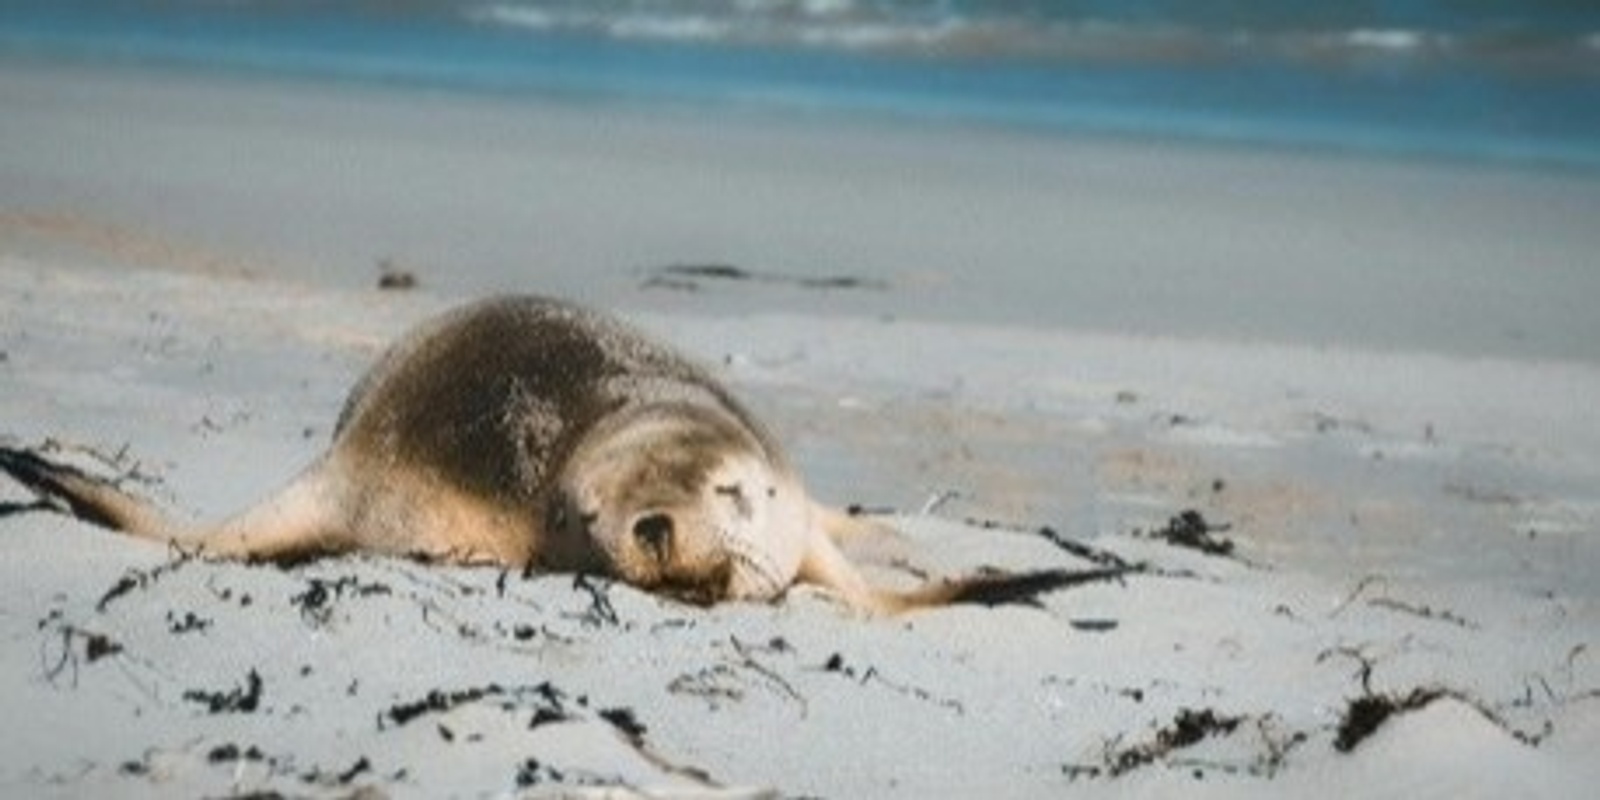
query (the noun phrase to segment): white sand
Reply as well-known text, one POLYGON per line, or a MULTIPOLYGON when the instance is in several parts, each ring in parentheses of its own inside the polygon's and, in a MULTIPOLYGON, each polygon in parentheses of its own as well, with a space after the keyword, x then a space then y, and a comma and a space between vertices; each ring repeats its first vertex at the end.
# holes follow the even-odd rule
MULTIPOLYGON (((728 792, 851 797, 1138 795, 1584 796, 1600 775, 1600 584, 1600 370, 1591 359, 1593 319, 1573 314, 1597 233, 1574 223, 1592 183, 1549 176, 993 139, 974 134, 847 139, 836 154, 823 135, 738 127, 717 159, 682 116, 589 138, 584 126, 619 116, 559 110, 541 122, 481 103, 469 130, 393 128, 341 117, 327 92, 25 70, 0 77, 0 436, 89 444, 156 479, 145 491, 191 514, 217 516, 262 496, 319 451, 349 384, 386 339, 428 314, 486 287, 588 294, 708 361, 782 433, 820 496, 893 508, 908 541, 875 553, 882 580, 905 580, 893 557, 930 570, 1084 564, 1035 532, 1042 526, 1160 572, 1054 594, 1041 608, 951 609, 885 621, 856 618, 810 590, 775 604, 688 609, 618 586, 587 590, 565 575, 524 579, 383 560, 337 559, 294 569, 189 563, 55 515, 0 518, 0 705, 14 718, 0 735, 0 796, 195 796, 270 790, 289 795, 495 796, 596 785, 699 794, 707 777, 728 792), (1174 286, 1171 302, 1141 292, 1178 275, 1176 255, 1118 289, 1106 266, 1088 269, 1092 296, 1076 331, 1016 299, 1061 281, 1043 266, 1053 257, 1112 262, 1144 248, 1239 259, 1174 286), (643 266, 722 260, 775 274, 889 277, 887 290, 814 292, 783 283, 704 284, 698 293, 637 291, 643 266), (1244 323, 1274 262, 1299 253, 1298 280, 1328 284, 1325 314, 1244 323), (1458 301, 1475 314, 1402 326, 1406 315, 1377 308, 1374 326, 1317 327, 1374 294, 1398 308, 1437 309, 1426 282, 1469 275, 1458 301), (1145 232, 1133 250, 1031 217, 1044 207, 1188 220, 1145 232), (1139 537, 1187 507, 1227 524, 1239 559, 1209 557, 1139 537), (1289 208, 1221 185, 1209 202, 1191 192, 1229 165, 1336 193, 1289 208), (1419 690, 1440 698, 1391 718, 1348 754, 1334 749, 1340 718, 1366 692, 1402 699, 1419 690), (1171 753, 1150 748, 1185 709, 1238 723, 1171 753), (1419 218, 1350 201, 1383 197, 1397 183, 1445 205, 1419 218), (406 294, 370 290, 382 255, 418 268, 425 288, 406 294), (1189 316, 1093 317, 1120 290, 1189 316), (1094 177, 1094 197, 1032 174, 1047 156, 1094 177), (571 193, 518 193, 517 180, 555 170, 571 193), (1266 229, 1315 216, 1326 225, 1274 246, 1266 229), (969 262, 989 252, 1010 261, 1039 257, 979 281, 969 262), (1417 260, 1401 275, 1351 262, 1378 251, 1417 260), (1198 244, 1213 221, 1256 240, 1198 244), (918 174, 909 211, 883 182, 918 174), (834 157, 885 172, 811 171, 834 157), (1337 246, 1370 230, 1391 247, 1337 246), (395 719, 432 692, 441 709, 395 719), (290 168, 331 141, 327 164, 290 168), (629 719, 646 727, 637 744, 618 732, 629 719), (990 311, 944 309, 968 294, 990 311), (68 125, 104 114, 123 128, 68 125)), ((362 109, 426 120, 426 111, 380 95, 362 109)), ((1316 306, 1318 292, 1283 286, 1286 303, 1316 306)), ((0 481, 0 503, 26 499, 16 485, 0 481)))

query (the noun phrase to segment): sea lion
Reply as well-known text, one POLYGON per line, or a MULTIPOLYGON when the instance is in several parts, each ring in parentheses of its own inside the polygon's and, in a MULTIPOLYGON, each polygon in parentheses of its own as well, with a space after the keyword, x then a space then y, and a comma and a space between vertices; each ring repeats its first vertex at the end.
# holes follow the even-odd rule
POLYGON ((527 295, 476 301, 423 324, 388 349, 355 387, 341 412, 330 448, 278 493, 236 516, 214 525, 184 525, 109 482, 26 449, 0 446, 0 467, 47 502, 92 523, 208 557, 288 563, 353 551, 415 556, 443 562, 607 575, 645 589, 703 605, 728 600, 772 600, 797 582, 825 586, 853 607, 887 613, 944 603, 1028 601, 1041 592, 1110 575, 1107 571, 974 575, 899 592, 870 587, 834 542, 875 525, 812 501, 776 440, 726 389, 691 361, 616 320, 564 302, 527 295))

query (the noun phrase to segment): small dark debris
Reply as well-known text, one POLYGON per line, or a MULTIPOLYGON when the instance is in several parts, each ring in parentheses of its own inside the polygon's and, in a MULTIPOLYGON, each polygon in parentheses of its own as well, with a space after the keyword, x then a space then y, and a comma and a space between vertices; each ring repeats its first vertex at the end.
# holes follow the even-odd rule
POLYGON ((1213 537, 1215 533, 1225 532, 1231 529, 1230 524, 1214 524, 1206 520, 1198 510, 1186 509, 1170 519, 1165 527, 1151 532, 1151 537, 1165 541, 1170 545, 1196 550, 1205 554, 1224 557, 1232 555, 1235 545, 1232 540, 1213 537))
MULTIPOLYGON (((1179 711, 1171 724, 1158 730, 1153 741, 1108 753, 1106 757, 1105 774, 1114 778, 1164 758, 1174 751, 1192 746, 1211 736, 1225 736, 1233 733, 1245 718, 1241 716, 1223 716, 1210 709, 1200 711, 1184 708, 1179 711)), ((1094 778, 1100 773, 1093 773, 1094 778)))
POLYGON ((1118 621, 1111 619, 1070 619, 1069 624, 1073 629, 1086 632, 1097 633, 1109 632, 1116 629, 1119 625, 1118 621))
POLYGON ((429 692, 423 699, 413 702, 393 705, 379 716, 379 729, 385 728, 384 719, 388 720, 397 726, 402 726, 426 714, 446 712, 458 706, 478 701, 486 697, 503 695, 506 691, 496 683, 485 686, 450 692, 435 689, 429 692))
POLYGON ((125 652, 123 646, 105 635, 60 622, 59 611, 55 611, 38 623, 39 630, 43 631, 53 627, 52 634, 59 634, 61 645, 59 655, 54 664, 46 668, 45 677, 52 682, 69 668, 75 685, 80 661, 76 646, 78 642, 82 643, 83 649, 81 661, 90 663, 125 652))
POLYGON ((169 632, 174 635, 204 631, 213 625, 212 620, 200 617, 191 611, 180 617, 173 611, 168 611, 166 618, 169 632))
POLYGON ((242 761, 260 762, 266 760, 265 755, 255 746, 242 749, 237 744, 227 743, 218 746, 209 751, 206 758, 209 763, 216 764, 232 763, 242 761))
POLYGON ((781 285, 813 291, 854 290, 882 291, 891 288, 886 281, 850 275, 804 276, 758 272, 727 264, 707 263, 703 264, 673 264, 650 270, 640 286, 645 289, 663 289, 691 292, 699 291, 706 282, 749 282, 781 285))
POLYGON ((966 712, 963 704, 954 699, 938 697, 928 690, 916 686, 898 682, 881 674, 875 666, 868 666, 864 671, 848 665, 841 654, 833 653, 821 667, 824 672, 839 674, 864 686, 870 683, 876 683, 898 694, 924 702, 934 704, 962 716, 966 712))
POLYGON ((360 756, 357 761, 344 771, 334 777, 338 785, 348 785, 354 781, 358 776, 371 771, 372 767, 368 758, 364 756, 360 756))
POLYGON ((124 652, 123 646, 103 634, 91 633, 85 633, 85 657, 88 663, 93 663, 103 658, 124 652))
POLYGON ((648 278, 641 283, 641 288, 647 290, 667 290, 688 293, 696 293, 700 291, 700 284, 694 280, 674 278, 662 275, 655 275, 648 278))
POLYGON ((896 509, 886 506, 869 506, 858 503, 853 503, 846 506, 845 510, 847 515, 852 517, 871 516, 887 516, 896 513, 896 509))
POLYGON ((1244 717, 1219 717, 1212 708, 1199 712, 1189 709, 1182 709, 1175 719, 1173 725, 1157 733, 1157 743, 1169 750, 1188 747, 1212 735, 1230 735, 1237 727, 1244 717))
POLYGON ((528 758, 518 767, 515 779, 518 788, 527 788, 547 783, 561 784, 565 782, 565 775, 560 771, 533 758, 528 758))
POLYGON ((635 746, 640 746, 648 730, 646 726, 639 722, 633 710, 625 707, 598 710, 599 717, 609 723, 631 743, 635 746))
POLYGON ((558 708, 546 707, 540 707, 535 712, 529 724, 529 729, 535 729, 547 724, 564 722, 569 719, 568 715, 558 708))
POLYGON ((1378 694, 1366 694, 1351 701, 1338 727, 1334 745, 1335 749, 1342 753, 1349 753, 1385 723, 1391 716, 1421 709, 1439 698, 1446 696, 1447 692, 1441 689, 1417 687, 1406 695, 1378 694))
POLYGON ((236 687, 225 692, 213 692, 201 690, 188 690, 183 695, 183 699, 205 705, 210 714, 231 713, 252 713, 258 710, 263 692, 263 682, 256 670, 251 669, 247 675, 245 687, 236 687))
MULTIPOLYGON (((533 688, 532 692, 537 696, 541 704, 535 711, 529 723, 529 730, 548 724, 567 721, 572 718, 565 709, 566 694, 549 682, 544 682, 533 688)), ((578 698, 578 704, 587 705, 587 698, 578 698)))
POLYGON ((1476 629, 1481 626, 1447 609, 1437 609, 1425 604, 1419 605, 1408 603, 1387 597, 1378 597, 1366 601, 1370 607, 1382 608, 1401 613, 1409 614, 1423 619, 1439 621, 1467 629, 1476 629))
POLYGON ((658 271, 663 274, 727 280, 750 280, 755 277, 751 272, 735 266, 723 264, 680 264, 665 266, 658 271))
POLYGON ((824 671, 834 673, 844 673, 853 677, 854 670, 847 670, 842 654, 838 653, 834 653, 828 658, 823 667, 824 671))
POLYGON ((1313 417, 1314 430, 1320 434, 1325 434, 1342 431, 1350 431, 1362 434, 1370 434, 1374 431, 1370 424, 1358 419, 1351 419, 1343 418, 1321 412, 1314 412, 1313 417))
POLYGON ((1042 526, 1037 530, 1037 534, 1065 552, 1103 567, 1112 567, 1128 571, 1135 571, 1135 567, 1114 553, 1088 545, 1070 538, 1050 526, 1042 526))
POLYGON ((377 286, 380 290, 393 291, 403 291, 415 289, 419 284, 419 280, 413 271, 403 268, 392 259, 381 259, 378 265, 379 275, 377 286))
POLYGON ((731 684, 735 681, 733 668, 725 664, 719 664, 691 673, 684 673, 673 679, 667 686, 668 693, 702 698, 714 710, 720 707, 722 702, 738 702, 744 699, 745 691, 738 686, 731 684))
POLYGON ((299 608, 302 617, 312 624, 325 625, 331 620, 334 601, 349 596, 353 597, 386 596, 393 593, 389 586, 379 583, 363 583, 354 576, 343 576, 331 581, 319 578, 310 578, 308 589, 291 597, 289 603, 299 608))
MULTIPOLYGON (((547 681, 536 686, 533 690, 544 702, 557 707, 561 706, 567 694, 547 681)), ((581 696, 577 701, 580 706, 587 706, 587 696, 581 696)))
POLYGON ((149 765, 142 761, 135 761, 131 760, 125 762, 119 766, 119 773, 126 776, 146 776, 150 771, 149 765))
POLYGON ((590 608, 581 615, 582 623, 593 627, 615 626, 620 624, 620 620, 609 598, 609 583, 595 580, 581 572, 574 576, 573 589, 587 592, 591 602, 590 608))
POLYGON ((1517 507, 1525 503, 1525 499, 1510 491, 1499 489, 1489 488, 1463 483, 1448 483, 1443 486, 1443 492, 1473 503, 1495 506, 1517 507))
POLYGON ((828 276, 815 278, 805 277, 791 279, 794 284, 802 288, 816 290, 883 290, 888 288, 887 283, 877 280, 866 279, 855 276, 828 276))
POLYGON ((1075 781, 1079 779, 1098 779, 1103 773, 1103 768, 1097 765, 1073 764, 1063 764, 1062 769, 1063 774, 1070 781, 1075 781))
POLYGON ((95 606, 97 611, 104 612, 111 602, 136 589, 143 587, 149 579, 148 575, 138 570, 131 570, 122 576, 118 580, 100 599, 95 606))

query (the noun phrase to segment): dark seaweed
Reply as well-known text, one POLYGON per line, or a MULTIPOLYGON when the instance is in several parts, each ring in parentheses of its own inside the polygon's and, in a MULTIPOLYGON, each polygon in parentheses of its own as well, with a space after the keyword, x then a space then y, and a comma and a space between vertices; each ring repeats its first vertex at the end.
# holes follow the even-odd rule
POLYGON ((246 686, 218 692, 190 689, 183 694, 183 699, 205 705, 209 714, 234 713, 252 713, 258 710, 263 692, 263 682, 257 670, 251 669, 246 678, 246 686))
POLYGON ((290 603, 299 608, 302 617, 308 622, 315 625, 325 625, 331 620, 334 602, 348 595, 354 597, 367 597, 377 595, 392 595, 392 590, 387 585, 379 583, 363 583, 354 576, 344 576, 331 581, 312 577, 306 590, 290 598, 290 603))
MULTIPOLYGON (((1158 730, 1153 740, 1120 750, 1107 753, 1104 771, 1109 777, 1115 778, 1164 758, 1174 751, 1190 747, 1212 736, 1225 736, 1233 734, 1245 717, 1220 715, 1212 709, 1196 710, 1185 708, 1179 710, 1172 723, 1158 730)), ((1079 774, 1098 776, 1102 767, 1071 767, 1069 773, 1075 777, 1079 774)))
POLYGON ((1397 714, 1421 709, 1436 700, 1448 694, 1442 689, 1417 687, 1406 695, 1378 694, 1367 694, 1350 701, 1338 727, 1334 745, 1335 749, 1342 753, 1348 753, 1369 737, 1391 717, 1397 714))
POLYGON ((636 747, 642 745, 645 735, 648 731, 647 727, 640 722, 632 709, 624 707, 598 710, 599 716, 614 727, 631 743, 636 747))
POLYGON ((1165 541, 1171 545, 1195 550, 1213 556, 1232 556, 1235 544, 1231 540, 1216 538, 1211 534, 1229 531, 1232 525, 1211 523, 1197 510, 1187 509, 1172 517, 1164 527, 1150 532, 1150 536, 1165 541))
POLYGON ((696 292, 709 283, 726 282, 762 283, 814 291, 855 290, 881 291, 890 288, 889 283, 883 280, 850 275, 805 276, 755 271, 727 264, 706 263, 702 264, 673 264, 649 270, 641 285, 645 289, 666 289, 690 292, 696 292))
POLYGON ((424 715, 435 713, 443 713, 461 705, 478 701, 490 696, 504 696, 505 690, 497 684, 449 692, 436 689, 431 691, 421 700, 393 705, 379 716, 379 729, 385 728, 385 719, 397 726, 402 726, 424 715))

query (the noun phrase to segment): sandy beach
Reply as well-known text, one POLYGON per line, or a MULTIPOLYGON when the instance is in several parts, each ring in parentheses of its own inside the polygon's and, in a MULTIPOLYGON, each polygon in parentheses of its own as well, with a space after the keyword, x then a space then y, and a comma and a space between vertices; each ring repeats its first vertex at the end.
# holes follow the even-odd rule
POLYGON ((692 608, 603 581, 346 557, 286 569, 195 561, 28 506, 22 487, 0 480, 0 699, 15 720, 0 733, 0 796, 796 796, 1586 796, 1600 777, 1600 540, 1600 324, 1594 315, 1600 183, 1592 174, 999 133, 697 115, 685 109, 590 106, 15 62, 0 78, 0 438, 41 446, 194 517, 215 518, 259 499, 321 452, 348 389, 388 340, 431 314, 493 290, 558 294, 613 311, 707 363, 780 434, 818 497, 868 509, 904 534, 855 553, 883 583, 976 569, 1141 565, 1122 581, 1064 589, 1035 607, 957 608, 867 619, 806 588, 775 603, 692 608), (412 289, 378 289, 383 271, 416 277, 412 289))

